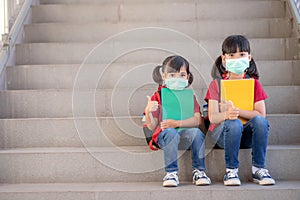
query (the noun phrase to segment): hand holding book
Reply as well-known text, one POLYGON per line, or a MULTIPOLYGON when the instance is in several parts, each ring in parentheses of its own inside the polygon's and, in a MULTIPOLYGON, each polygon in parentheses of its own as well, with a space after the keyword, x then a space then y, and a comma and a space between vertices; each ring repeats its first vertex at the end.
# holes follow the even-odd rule
POLYGON ((233 120, 234 120, 238 118, 239 116, 239 109, 234 107, 233 102, 231 100, 225 101, 227 100, 223 100, 219 105, 220 106, 220 110, 221 112, 225 112, 225 121, 226 119, 233 120))
POLYGON ((234 107, 233 103, 230 99, 229 101, 226 101, 226 119, 233 120, 237 119, 239 116, 239 109, 234 107))

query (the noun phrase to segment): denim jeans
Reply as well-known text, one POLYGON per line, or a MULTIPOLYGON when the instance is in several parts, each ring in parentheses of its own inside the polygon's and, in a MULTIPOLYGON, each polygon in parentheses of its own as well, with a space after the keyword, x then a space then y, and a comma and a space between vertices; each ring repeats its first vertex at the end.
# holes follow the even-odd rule
POLYGON ((252 148, 252 162, 253 166, 260 168, 264 168, 265 164, 266 150, 268 142, 269 123, 264 117, 260 116, 256 116, 243 125, 240 120, 226 120, 217 127, 215 129, 212 133, 212 139, 219 147, 224 149, 225 156, 225 160, 226 168, 238 168, 239 166, 238 154, 240 148, 252 148))
POLYGON ((187 148, 191 148, 192 153, 192 165, 193 169, 197 169, 205 171, 205 165, 204 161, 205 151, 205 135, 197 128, 189 128, 182 130, 178 132, 175 128, 168 128, 161 132, 158 137, 158 144, 163 151, 164 151, 164 155, 165 171, 168 172, 178 171, 178 145, 181 139, 186 140, 187 148))

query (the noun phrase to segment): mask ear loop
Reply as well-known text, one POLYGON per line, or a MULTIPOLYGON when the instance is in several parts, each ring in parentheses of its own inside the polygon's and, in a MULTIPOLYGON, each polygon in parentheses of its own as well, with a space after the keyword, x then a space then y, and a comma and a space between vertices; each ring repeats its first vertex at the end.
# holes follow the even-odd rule
POLYGON ((218 68, 220 74, 222 79, 224 79, 228 78, 228 70, 226 70, 226 66, 224 62, 222 60, 222 62, 218 68), (225 73, 222 73, 222 70, 220 69, 224 68, 225 69, 225 73))
MULTIPOLYGON (((159 74, 160 72, 161 77, 163 77, 162 74, 163 76, 163 70, 164 66, 162 64, 159 70, 159 74)), ((165 80, 162 78, 162 86, 165 86, 165 80)))
POLYGON ((250 78, 250 76, 246 73, 248 73, 249 67, 245 69, 244 72, 244 78, 243 76, 244 79, 248 77, 250 78))
MULTIPOLYGON (((223 58, 222 61, 220 68, 219 66, 219 72, 222 78, 222 79, 226 79, 229 78, 229 73, 227 69, 226 71, 226 65, 225 61, 223 63, 223 58), (222 73, 221 67, 222 69, 222 67, 225 68, 225 73, 222 73)), ((225 57, 225 52, 224 51, 222 55, 225 57)), ((224 58, 224 60, 225 60, 227 59, 224 58)))

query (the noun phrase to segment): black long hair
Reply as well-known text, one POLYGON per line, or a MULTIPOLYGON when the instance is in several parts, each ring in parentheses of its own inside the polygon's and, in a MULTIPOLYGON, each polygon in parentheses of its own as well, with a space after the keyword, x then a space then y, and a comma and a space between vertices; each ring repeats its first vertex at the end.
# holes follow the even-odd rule
POLYGON ((191 85, 193 81, 193 76, 189 69, 189 62, 184 58, 180 56, 176 55, 173 55, 166 58, 165 59, 162 64, 163 65, 159 65, 154 68, 152 75, 153 80, 160 86, 164 85, 163 84, 162 73, 165 73, 166 67, 169 73, 170 72, 179 72, 182 66, 183 68, 183 65, 186 69, 187 73, 189 76, 188 82, 190 86, 191 85))
MULTIPOLYGON (((250 54, 251 50, 250 49, 250 44, 247 38, 241 35, 231 35, 225 39, 222 45, 222 55, 234 53, 236 53, 238 49, 241 52, 247 52, 250 54)), ((228 73, 226 69, 223 65, 221 56, 219 56, 216 60, 212 69, 211 74, 211 75, 213 79, 217 79, 224 78, 224 76, 228 73)), ((259 73, 257 69, 256 64, 253 58, 252 58, 249 64, 249 68, 246 69, 246 75, 248 78, 252 78, 259 79, 259 73)))

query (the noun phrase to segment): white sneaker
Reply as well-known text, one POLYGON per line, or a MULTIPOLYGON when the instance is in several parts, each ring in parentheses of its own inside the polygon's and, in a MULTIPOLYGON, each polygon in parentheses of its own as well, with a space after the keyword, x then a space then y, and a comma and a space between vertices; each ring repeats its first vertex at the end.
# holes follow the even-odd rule
POLYGON ((234 168, 236 169, 232 169, 228 170, 227 168, 227 171, 225 175, 224 176, 224 185, 227 186, 240 186, 241 184, 241 182, 238 176, 238 168, 234 168))
POLYGON ((178 176, 176 171, 174 172, 168 172, 164 178, 163 181, 164 181, 163 184, 164 187, 177 187, 179 183, 179 181, 178 176))
POLYGON ((207 177, 206 173, 203 171, 201 171, 197 169, 196 168, 193 172, 193 182, 196 186, 200 186, 209 185, 211 184, 211 181, 209 177, 207 177))

